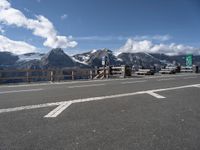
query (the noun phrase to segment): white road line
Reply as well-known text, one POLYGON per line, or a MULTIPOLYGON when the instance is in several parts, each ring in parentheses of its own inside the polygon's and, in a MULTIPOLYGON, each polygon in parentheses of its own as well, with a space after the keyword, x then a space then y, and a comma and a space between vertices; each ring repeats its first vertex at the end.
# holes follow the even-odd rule
POLYGON ((121 82, 121 84, 128 84, 141 83, 147 82, 147 80, 142 80, 140 81, 133 81, 127 82, 129 81, 125 82, 121 82))
POLYGON ((34 105, 24 106, 12 108, 0 109, 0 114, 3 113, 15 112, 20 111, 27 110, 36 109, 48 107, 56 106, 61 104, 64 102, 57 102, 55 103, 50 103, 42 104, 34 105))
POLYGON ((186 80, 187 79, 194 79, 198 77, 185 77, 184 79, 186 80))
MULTIPOLYGON (((164 75, 156 76, 148 77, 146 76, 142 78, 136 79, 138 78, 133 78, 129 79, 125 78, 126 79, 111 79, 95 80, 88 80, 90 81, 86 80, 78 81, 62 82, 56 82, 38 83, 28 84, 12 85, 0 85, 0 88, 4 88, 9 87, 11 88, 26 87, 42 86, 51 85, 49 86, 54 85, 67 85, 71 84, 84 83, 89 83, 94 82, 92 83, 99 82, 109 82, 116 81, 131 80, 138 79, 136 80, 145 79, 149 79, 164 78, 173 77, 171 76, 176 77, 187 77, 194 76, 194 74, 188 74, 190 75, 186 74, 181 74, 179 75, 164 75)), ((195 76, 200 76, 200 74, 195 74, 195 76)))
POLYGON ((196 85, 192 86, 195 87, 200 88, 200 85, 196 85))
MULTIPOLYGON (((174 90, 189 88, 194 87, 200 87, 200 84, 193 84, 195 85, 190 85, 175 87, 160 89, 151 90, 135 92, 131 93, 119 94, 107 96, 94 97, 90 98, 78 99, 74 100, 64 101, 53 103, 40 104, 36 105, 24 106, 12 108, 2 109, 0 109, 0 114, 5 113, 11 112, 15 112, 25 110, 37 109, 46 107, 59 106, 59 110, 57 107, 55 113, 51 113, 54 114, 56 117, 56 114, 61 114, 58 112, 61 112, 66 109, 66 108, 70 106, 70 104, 79 103, 94 101, 98 101, 108 99, 118 98, 122 97, 135 96, 133 95, 149 94, 149 93, 151 94, 155 97, 155 93, 157 92, 167 91, 174 90), (67 105, 63 105, 64 103, 67 105), (62 106, 60 106, 61 104, 62 106)), ((156 96, 159 97, 157 94, 156 96)))
POLYGON ((67 87, 70 88, 76 88, 89 87, 93 87, 100 86, 104 86, 106 84, 91 84, 89 85, 85 85, 71 86, 67 87))
POLYGON ((163 96, 158 94, 151 91, 152 92, 148 92, 146 93, 154 97, 160 99, 162 99, 167 98, 163 96))
POLYGON ((159 79, 156 81, 164 81, 175 80, 175 78, 169 78, 165 79, 159 79))
POLYGON ((42 91, 44 89, 39 88, 41 89, 34 89, 20 90, 6 91, 4 91, 0 92, 0 94, 6 94, 15 93, 28 92, 33 92, 42 91))
POLYGON ((64 102, 56 108, 50 112, 50 113, 43 117, 48 118, 54 118, 58 116, 60 114, 72 104, 72 102, 70 101, 66 102, 64 102))

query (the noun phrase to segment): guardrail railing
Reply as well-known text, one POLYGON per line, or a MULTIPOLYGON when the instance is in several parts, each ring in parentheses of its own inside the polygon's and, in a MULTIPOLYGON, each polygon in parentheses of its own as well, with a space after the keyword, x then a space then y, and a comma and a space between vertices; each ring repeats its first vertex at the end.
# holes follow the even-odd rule
POLYGON ((113 67, 106 66, 108 67, 103 67, 92 69, 73 69, 49 69, 43 70, 31 69, 11 70, 0 70, 0 84, 9 83, 13 83, 26 82, 31 83, 29 82, 46 81, 50 81, 52 82, 57 81, 68 80, 87 79, 100 79, 114 77, 122 77, 131 76, 131 72, 129 68, 126 66, 113 67))
POLYGON ((10 83, 27 82, 46 81, 50 81, 54 82, 55 81, 67 80, 86 79, 92 79, 95 73, 95 71, 91 69, 64 69, 46 70, 30 70, 32 69, 27 70, 21 69, 23 70, 0 70, 0 84, 5 83, 10 83))

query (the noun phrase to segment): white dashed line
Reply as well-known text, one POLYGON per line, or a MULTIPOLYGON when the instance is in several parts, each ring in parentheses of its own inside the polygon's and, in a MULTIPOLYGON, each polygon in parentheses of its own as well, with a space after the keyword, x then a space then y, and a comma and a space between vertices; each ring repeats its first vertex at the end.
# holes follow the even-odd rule
POLYGON ((140 81, 135 81, 127 82, 129 81, 125 82, 121 82, 121 84, 128 84, 141 83, 147 82, 147 80, 142 80, 140 81))
POLYGON ((186 80, 187 79, 194 79, 198 77, 185 77, 184 79, 186 80))
POLYGON ((106 84, 92 84, 88 85, 84 85, 72 86, 67 87, 69 88, 78 88, 87 87, 91 87, 104 86, 106 84))
POLYGON ((159 79, 156 81, 166 81, 175 80, 175 78, 169 78, 165 79, 159 79))
POLYGON ((4 91, 0 92, 0 94, 6 94, 15 93, 28 92, 33 92, 42 91, 44 89, 30 89, 26 90, 18 90, 8 91, 4 91))

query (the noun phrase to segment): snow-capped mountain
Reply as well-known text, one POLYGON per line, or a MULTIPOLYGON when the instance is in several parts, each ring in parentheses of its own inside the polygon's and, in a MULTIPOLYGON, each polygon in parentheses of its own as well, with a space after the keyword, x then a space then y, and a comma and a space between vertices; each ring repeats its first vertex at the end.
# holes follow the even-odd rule
POLYGON ((52 50, 41 58, 41 65, 45 68, 65 68, 82 67, 89 67, 87 66, 83 63, 77 61, 65 53, 62 49, 58 48, 52 50))
POLYGON ((147 53, 122 53, 117 56, 117 57, 123 61, 124 63, 125 64, 131 66, 142 66, 146 68, 148 68, 154 66, 154 65, 159 66, 163 65, 163 63, 158 59, 147 53))
POLYGON ((76 59, 89 65, 92 67, 97 66, 102 66, 102 57, 107 57, 108 64, 111 65, 120 65, 122 64, 122 60, 117 58, 113 53, 111 50, 107 49, 101 49, 97 50, 93 50, 89 52, 81 54, 74 55, 73 57, 76 59))
MULTIPOLYGON (((43 68, 48 69, 55 68, 53 69, 66 68, 90 68, 88 67, 94 68, 95 66, 99 67, 102 66, 102 57, 107 57, 108 64, 111 65, 118 66, 123 65, 136 66, 134 67, 141 66, 147 68, 151 67, 155 65, 157 66, 161 66, 166 65, 166 64, 175 62, 182 65, 185 65, 185 57, 187 57, 183 55, 175 56, 170 56, 163 54, 136 53, 122 53, 116 56, 111 50, 107 49, 103 49, 88 51, 90 52, 75 55, 72 57, 68 55, 61 49, 57 48, 50 51, 50 52, 46 54, 34 53, 30 53, 22 55, 15 55, 11 53, 7 52, 0 52, 0 69, 45 69, 43 68)), ((193 59, 195 65, 200 65, 200 56, 194 56, 193 59)))

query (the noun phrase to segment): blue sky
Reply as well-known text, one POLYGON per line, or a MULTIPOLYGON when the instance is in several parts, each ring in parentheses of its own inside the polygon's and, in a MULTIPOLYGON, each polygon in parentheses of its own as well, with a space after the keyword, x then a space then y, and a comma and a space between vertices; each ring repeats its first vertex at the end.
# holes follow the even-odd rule
POLYGON ((188 49, 192 51, 198 51, 200 46, 200 18, 200 0, 118 0, 9 0, 9 8, 13 8, 21 12, 26 18, 30 19, 39 20, 36 16, 42 15, 51 22, 56 33, 52 38, 47 38, 49 40, 45 45, 46 37, 40 34, 42 33, 34 34, 38 27, 32 27, 33 24, 24 23, 23 25, 19 25, 19 21, 11 22, 0 16, 0 35, 1 35, 13 41, 22 41, 32 46, 41 52, 45 52, 55 47, 58 47, 60 43, 67 53, 73 54, 100 48, 108 48, 117 51, 122 48, 127 49, 124 51, 133 51, 139 49, 148 51, 144 44, 150 44, 150 48, 158 46, 161 44, 165 46, 166 50, 174 44, 175 46, 172 51, 176 51, 181 45, 184 52, 188 49), (59 36, 65 36, 58 41, 60 42, 54 43, 54 38, 59 36), (63 38, 67 37, 68 42, 63 38), (135 46, 136 48, 129 48, 135 46))

